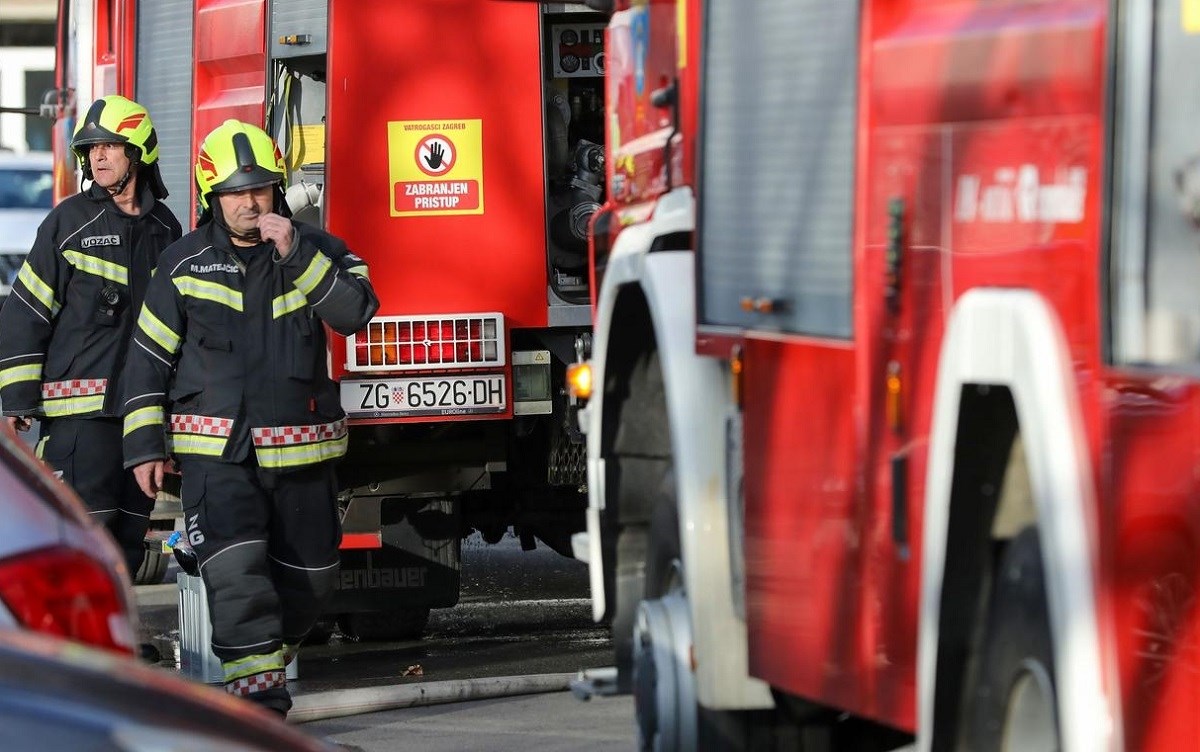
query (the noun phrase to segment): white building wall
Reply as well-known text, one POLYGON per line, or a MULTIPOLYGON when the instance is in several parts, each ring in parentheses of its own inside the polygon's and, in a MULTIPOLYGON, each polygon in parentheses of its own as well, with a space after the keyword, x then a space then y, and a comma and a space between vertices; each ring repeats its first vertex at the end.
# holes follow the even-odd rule
POLYGON ((4 0, 0 5, 0 21, 7 22, 37 22, 54 21, 56 13, 56 0, 4 0))
MULTIPOLYGON (((27 71, 53 71, 56 53, 52 47, 0 47, 0 107, 26 107, 25 79, 27 71)), ((27 151, 26 132, 26 121, 29 116, 18 114, 5 113, 0 115, 0 150, 27 151)), ((36 102, 40 98, 41 92, 34 92, 36 102)))

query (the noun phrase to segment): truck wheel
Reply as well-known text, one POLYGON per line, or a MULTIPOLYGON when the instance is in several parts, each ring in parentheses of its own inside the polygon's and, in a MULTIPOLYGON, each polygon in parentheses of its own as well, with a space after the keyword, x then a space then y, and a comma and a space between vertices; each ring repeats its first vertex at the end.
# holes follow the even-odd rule
POLYGON ((645 575, 646 529, 644 525, 623 527, 618 536, 616 556, 617 561, 615 579, 616 602, 611 625, 611 632, 618 675, 618 692, 627 693, 632 689, 633 640, 635 616, 645 591, 645 575))
POLYGON ((664 385, 658 351, 643 353, 628 377, 629 391, 621 405, 613 450, 619 474, 616 503, 624 510, 628 497, 636 494, 648 517, 623 523, 617 542, 616 594, 617 606, 613 621, 613 636, 618 668, 618 689, 633 689, 641 748, 660 751, 677 750, 748 749, 743 733, 745 714, 708 711, 698 706, 694 673, 687 658, 692 652, 691 608, 685 591, 680 549, 678 506, 664 385))
POLYGON ((775 750, 775 731, 779 723, 771 711, 719 711, 703 708, 698 703, 694 672, 687 661, 693 646, 691 610, 684 584, 684 573, 680 550, 678 505, 672 465, 654 493, 657 498, 649 530, 645 570, 645 596, 639 607, 633 635, 633 687, 641 748, 647 750, 695 750, 731 752, 741 750, 775 750))
MULTIPOLYGON (((172 558, 171 554, 162 552, 162 543, 156 539, 145 542, 143 559, 133 578, 134 585, 152 585, 162 583, 172 558)), ((151 520, 149 530, 168 531, 173 529, 174 525, 173 520, 151 520)))
POLYGON ((978 674, 968 698, 965 748, 981 752, 1050 752, 1061 748, 1057 725, 1056 686, 1051 635, 1040 545, 1036 527, 1027 527, 1008 543, 998 567, 980 657, 978 674))
POLYGON ((404 641, 421 639, 430 615, 430 608, 412 608, 400 611, 351 613, 343 614, 338 618, 338 627, 345 636, 356 641, 380 642, 389 641, 404 641))
POLYGON ((659 487, 650 491, 655 501, 648 533, 644 573, 644 595, 638 607, 632 638, 633 659, 632 678, 640 749, 660 751, 697 749, 697 703, 694 675, 685 658, 690 652, 693 639, 689 605, 684 585, 678 530, 678 515, 672 471, 667 471, 659 487))
POLYGON ((634 518, 621 518, 615 546, 615 602, 612 614, 612 636, 618 675, 618 692, 628 692, 632 689, 633 633, 639 604, 647 594, 646 574, 649 528, 648 514, 660 505, 654 491, 664 476, 671 472, 671 455, 664 389, 658 351, 652 350, 641 354, 629 373, 627 393, 612 395, 619 400, 611 461, 616 470, 615 481, 609 485, 609 509, 620 510, 619 516, 634 512, 634 518))

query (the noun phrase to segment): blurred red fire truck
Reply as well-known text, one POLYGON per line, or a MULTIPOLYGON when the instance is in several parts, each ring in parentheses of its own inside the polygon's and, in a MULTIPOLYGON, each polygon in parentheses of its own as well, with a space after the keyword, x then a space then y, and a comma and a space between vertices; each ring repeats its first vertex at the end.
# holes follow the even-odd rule
POLYGON ((915 739, 917 749, 1175 750, 1200 739, 1200 599, 1200 305, 1199 97, 1190 75, 1200 64, 1200 2, 1068 0, 757 0, 595 0, 610 15, 607 41, 608 197, 594 221, 595 337, 587 361, 595 388, 579 417, 587 437, 590 504, 586 537, 596 617, 613 619, 620 689, 633 689, 646 748, 889 749, 915 739))

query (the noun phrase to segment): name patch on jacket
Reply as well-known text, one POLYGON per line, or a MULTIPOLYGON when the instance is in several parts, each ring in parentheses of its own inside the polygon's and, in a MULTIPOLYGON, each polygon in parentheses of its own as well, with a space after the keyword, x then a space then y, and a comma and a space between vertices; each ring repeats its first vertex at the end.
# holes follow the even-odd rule
POLYGON ((113 235, 104 235, 90 236, 82 238, 82 247, 87 248, 98 246, 111 246, 120 245, 120 239, 119 235, 111 234, 113 235))
POLYGON ((190 264, 190 272, 195 273, 202 274, 218 272, 235 273, 235 274, 240 272, 239 268, 234 264, 213 263, 204 265, 194 264, 190 264))

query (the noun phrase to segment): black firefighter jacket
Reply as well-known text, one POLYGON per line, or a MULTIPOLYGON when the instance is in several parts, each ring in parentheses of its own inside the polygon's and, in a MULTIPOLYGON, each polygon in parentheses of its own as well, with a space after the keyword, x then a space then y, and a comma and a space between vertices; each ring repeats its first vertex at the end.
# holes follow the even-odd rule
POLYGON ((260 467, 281 472, 340 457, 347 448, 347 430, 337 387, 329 375, 323 322, 346 336, 364 327, 379 306, 364 261, 348 251, 342 241, 312 226, 295 222, 295 248, 281 261, 270 244, 235 251, 226 232, 209 222, 182 238, 163 254, 139 316, 125 373, 124 455, 126 468, 172 455, 240 463, 253 451, 260 467))
POLYGON ((87 191, 71 196, 52 209, 38 229, 36 239, 13 284, 11 293, 0 313, 0 399, 4 415, 113 417, 121 415, 121 391, 118 383, 133 324, 160 253, 181 235, 181 226, 169 209, 152 196, 148 187, 141 188, 140 206, 150 208, 135 218, 120 211, 104 189, 93 185, 87 191))

